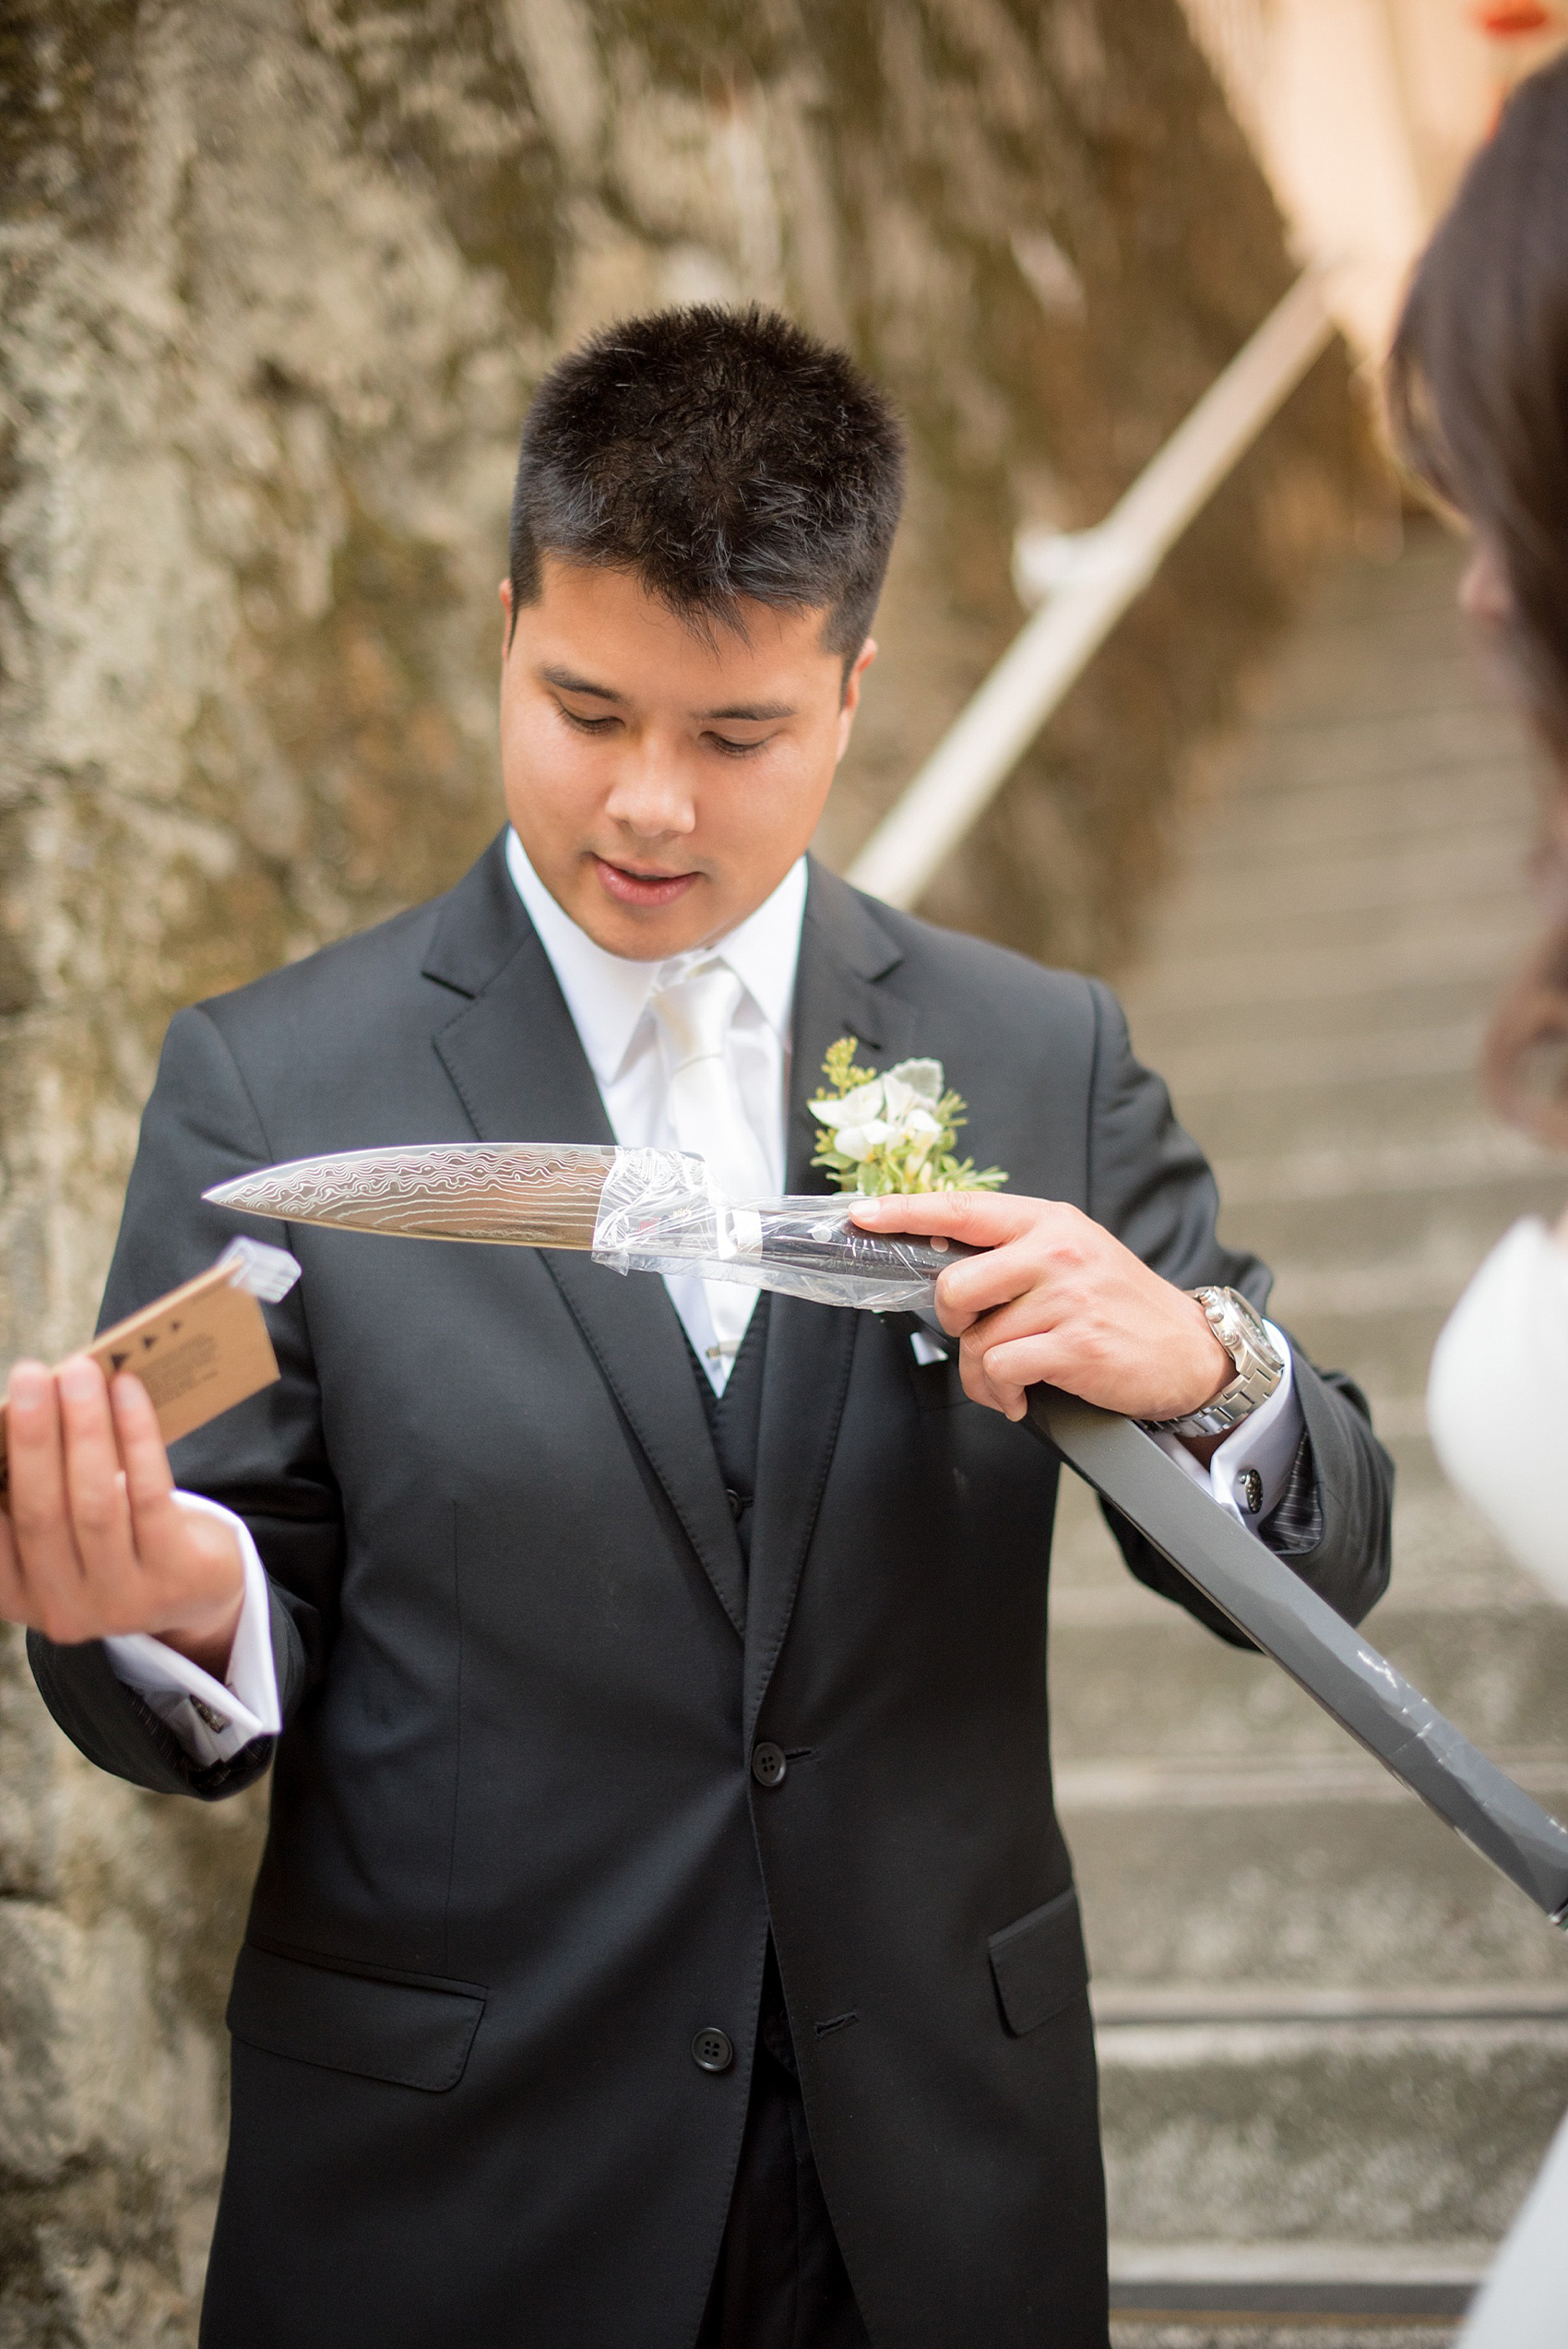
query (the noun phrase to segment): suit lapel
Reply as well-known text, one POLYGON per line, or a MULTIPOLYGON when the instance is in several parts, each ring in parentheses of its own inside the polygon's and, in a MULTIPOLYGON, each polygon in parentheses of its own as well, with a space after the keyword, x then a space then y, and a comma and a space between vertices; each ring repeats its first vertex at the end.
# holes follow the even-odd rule
MULTIPOLYGON (((600 1095, 549 961, 495 851, 457 889, 433 941, 425 973, 469 998, 434 1037, 434 1044, 480 1139, 613 1143, 600 1095)), ((621 1277, 593 1263, 586 1252, 532 1250, 558 1288, 738 1633, 745 1630, 746 1593, 742 1554, 680 1322, 662 1282, 645 1273, 621 1277)))
MULTIPOLYGON (((746 1634, 746 1723, 750 1734, 787 1632, 837 1440, 862 1314, 776 1295, 771 1309, 764 1377, 746 1634)), ((829 1190, 825 1173, 810 1167, 816 1130, 807 1105, 819 1089, 823 1058, 830 1043, 849 1032, 884 1066, 909 1055, 918 1010, 885 983, 900 960, 897 947, 861 899, 813 862, 795 992, 786 1186, 791 1194, 829 1190)))

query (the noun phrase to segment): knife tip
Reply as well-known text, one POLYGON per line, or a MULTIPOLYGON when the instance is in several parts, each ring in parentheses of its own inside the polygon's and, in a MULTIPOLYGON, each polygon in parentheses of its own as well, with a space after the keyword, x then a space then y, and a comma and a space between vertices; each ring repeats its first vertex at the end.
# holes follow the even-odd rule
POLYGON ((247 1207, 252 1195, 253 1176, 243 1175, 205 1189, 200 1196, 205 1202, 238 1209, 247 1207))

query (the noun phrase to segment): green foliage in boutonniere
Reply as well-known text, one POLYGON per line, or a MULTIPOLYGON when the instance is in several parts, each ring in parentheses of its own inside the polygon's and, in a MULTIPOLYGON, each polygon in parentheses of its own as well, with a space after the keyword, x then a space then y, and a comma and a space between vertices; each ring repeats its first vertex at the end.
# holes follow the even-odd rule
POLYGON ((809 1106, 820 1122, 818 1154, 811 1163, 828 1169, 842 1190, 875 1195, 994 1188, 1009 1180, 1005 1173, 995 1165, 977 1172, 971 1160, 954 1155, 957 1130, 966 1123, 963 1097, 945 1087, 942 1063, 929 1059, 906 1059, 885 1075, 853 1065, 859 1040, 846 1035, 830 1046, 823 1066, 827 1087, 809 1106))

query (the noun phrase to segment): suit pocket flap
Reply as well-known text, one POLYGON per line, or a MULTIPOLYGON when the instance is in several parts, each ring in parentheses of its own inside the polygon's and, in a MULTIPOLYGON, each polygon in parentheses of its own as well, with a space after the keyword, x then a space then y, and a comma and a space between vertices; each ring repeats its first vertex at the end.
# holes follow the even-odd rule
POLYGON ((232 2036, 266 2053, 430 2092, 448 2091, 460 2080, 484 2006, 483 1995, 332 1971, 246 1944, 242 1950, 226 2014, 232 2036))
POLYGON ((993 1935, 988 1945, 992 1973, 1005 2022, 1016 2035, 1025 2035, 1084 1993, 1089 1978, 1075 1888, 1069 1887, 1063 1893, 993 1935))

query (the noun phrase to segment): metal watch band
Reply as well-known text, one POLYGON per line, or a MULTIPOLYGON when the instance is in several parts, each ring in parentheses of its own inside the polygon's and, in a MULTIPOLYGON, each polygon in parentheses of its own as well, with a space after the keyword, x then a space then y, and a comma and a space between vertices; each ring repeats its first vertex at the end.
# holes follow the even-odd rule
POLYGON ((1207 1286, 1190 1291, 1202 1306, 1211 1330, 1234 1364, 1236 1376, 1209 1401, 1195 1412, 1173 1419, 1144 1423, 1151 1431, 1202 1437, 1225 1435, 1241 1424, 1275 1392, 1283 1375, 1284 1364, 1259 1315, 1245 1296, 1234 1289, 1207 1286))

